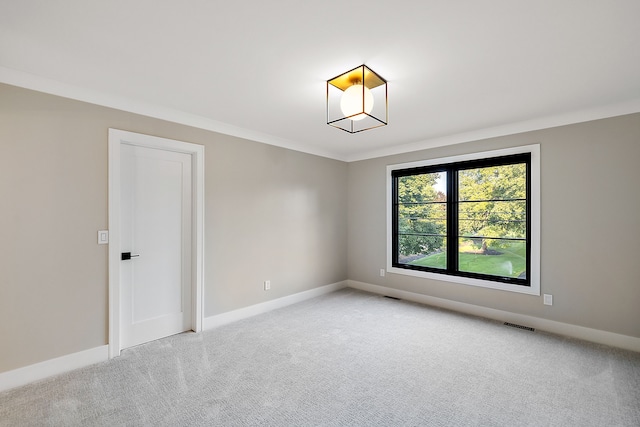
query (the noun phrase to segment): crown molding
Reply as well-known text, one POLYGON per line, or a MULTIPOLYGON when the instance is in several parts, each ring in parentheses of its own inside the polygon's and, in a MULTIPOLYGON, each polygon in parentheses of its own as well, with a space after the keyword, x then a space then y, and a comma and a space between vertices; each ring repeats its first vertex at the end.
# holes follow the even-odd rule
POLYGON ((544 129, 618 116, 640 112, 640 97, 623 102, 574 111, 486 128, 398 145, 391 147, 364 151, 349 155, 343 155, 330 151, 307 146, 301 143, 225 123, 183 111, 76 86, 17 70, 0 66, 0 82, 15 86, 124 111, 253 141, 314 155, 346 162, 351 162, 400 154, 468 142, 544 129))
POLYGON ((444 136, 401 145, 358 153, 347 157, 345 161, 350 162, 401 154, 450 145, 527 132, 574 124, 640 112, 640 98, 636 98, 627 101, 554 115, 537 118, 488 128, 478 129, 472 131, 444 136))
POLYGON ((97 105, 193 127, 292 150, 343 161, 345 160, 343 156, 339 156, 327 150, 320 150, 314 147, 308 147, 301 143, 240 127, 183 111, 102 92, 65 83, 10 68, 0 66, 0 82, 10 85, 97 105))

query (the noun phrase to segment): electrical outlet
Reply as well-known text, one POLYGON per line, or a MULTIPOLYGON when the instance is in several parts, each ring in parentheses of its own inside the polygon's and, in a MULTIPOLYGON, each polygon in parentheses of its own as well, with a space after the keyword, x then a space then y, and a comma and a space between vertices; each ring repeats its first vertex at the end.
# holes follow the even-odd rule
POLYGON ((270 290, 271 286, 270 280, 266 280, 265 282, 264 280, 264 290, 266 291, 270 290))
POLYGON ((545 294, 544 293, 543 298, 544 305, 549 305, 549 306, 553 305, 553 296, 550 294, 545 294))
POLYGON ((385 277, 385 269, 380 269, 380 277, 385 277))

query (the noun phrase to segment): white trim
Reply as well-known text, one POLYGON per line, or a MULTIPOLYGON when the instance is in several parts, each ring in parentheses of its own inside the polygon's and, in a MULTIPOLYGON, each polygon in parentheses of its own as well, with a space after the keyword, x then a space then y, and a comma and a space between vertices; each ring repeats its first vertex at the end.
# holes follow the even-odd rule
POLYGON ((429 159, 386 166, 386 195, 387 237, 387 272, 397 274, 450 282, 493 289, 520 293, 538 296, 540 295, 540 166, 540 144, 533 144, 502 149, 434 159, 429 159), (523 153, 531 153, 531 249, 531 264, 529 273, 531 286, 527 287, 471 278, 392 267, 392 213, 390 208, 393 202, 392 197, 392 182, 391 174, 394 170, 451 163, 479 159, 511 155, 523 153))
POLYGON ((578 110, 560 114, 535 118, 493 127, 477 129, 468 132, 458 133, 430 139, 361 152, 346 156, 344 161, 352 162, 395 155, 464 143, 546 129, 636 113, 640 112, 640 97, 626 101, 578 110))
POLYGON ((24 385, 53 376, 98 363, 108 360, 108 345, 101 346, 52 359, 6 372, 0 373, 0 392, 24 385))
POLYGON ((352 280, 347 280, 347 287, 415 302, 500 321, 513 323, 535 328, 543 331, 624 349, 640 352, 640 338, 555 321, 486 307, 439 298, 352 280))
MULTIPOLYGON (((24 385, 39 380, 87 366, 105 361, 113 357, 112 352, 114 345, 106 345, 67 355, 10 371, 0 373, 0 392, 24 385)), ((201 322, 203 326, 201 330, 206 330, 281 308, 339 290, 347 286, 347 281, 342 281, 298 293, 225 313, 205 318, 201 322)), ((112 332, 110 327, 110 337, 112 332)))
POLYGON ((108 167, 108 225, 110 236, 108 264, 109 275, 109 289, 108 293, 109 305, 109 327, 108 331, 109 353, 109 358, 119 356, 121 348, 120 343, 120 287, 119 283, 120 273, 120 264, 115 261, 121 252, 120 235, 120 142, 112 138, 110 128, 109 133, 108 156, 109 160, 108 167))
MULTIPOLYGON (((204 330, 209 329, 284 307, 348 287, 381 295, 386 295, 410 301, 491 319, 519 324, 561 335, 630 350, 640 352, 640 338, 529 316, 410 292, 352 280, 346 280, 260 304, 210 317, 204 319, 204 330)), ((13 370, 0 373, 0 392, 25 385, 32 382, 109 360, 109 346, 104 345, 13 370)))
POLYGON ((251 317, 278 309, 342 289, 346 286, 346 281, 336 283, 323 286, 262 303, 257 304, 220 314, 208 317, 204 319, 204 329, 206 330, 251 317))
POLYGON ((192 294, 194 307, 192 323, 194 332, 200 332, 203 327, 204 309, 204 215, 204 146, 185 142, 114 129, 109 129, 109 228, 111 240, 109 246, 109 358, 119 356, 121 350, 120 329, 120 250, 120 144, 127 144, 191 154, 193 161, 193 167, 192 171, 194 191, 193 224, 194 228, 193 235, 194 273, 195 288, 192 294))
POLYGON ((206 117, 156 104, 154 104, 95 90, 64 83, 55 80, 0 66, 0 82, 28 89, 89 103, 180 124, 275 146, 315 155, 344 161, 344 156, 320 148, 309 146, 299 142, 286 139, 222 122, 206 117))
POLYGON ((640 112, 640 98, 576 111, 512 123, 408 143, 380 149, 368 150, 346 155, 244 128, 178 110, 76 86, 10 68, 0 66, 0 82, 15 86, 129 112, 250 140, 302 152, 347 162, 351 162, 393 155, 520 133, 590 121, 640 112))

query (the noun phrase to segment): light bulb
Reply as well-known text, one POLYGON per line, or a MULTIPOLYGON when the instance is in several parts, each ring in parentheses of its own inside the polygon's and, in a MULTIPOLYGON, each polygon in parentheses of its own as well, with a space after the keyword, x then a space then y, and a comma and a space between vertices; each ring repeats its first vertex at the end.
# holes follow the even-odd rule
POLYGON ((374 103, 374 98, 370 90, 360 84, 356 84, 344 90, 340 103, 340 107, 345 117, 348 117, 352 120, 356 121, 364 119, 368 113, 372 111, 374 103), (363 89, 364 91, 364 113, 363 110, 363 89))

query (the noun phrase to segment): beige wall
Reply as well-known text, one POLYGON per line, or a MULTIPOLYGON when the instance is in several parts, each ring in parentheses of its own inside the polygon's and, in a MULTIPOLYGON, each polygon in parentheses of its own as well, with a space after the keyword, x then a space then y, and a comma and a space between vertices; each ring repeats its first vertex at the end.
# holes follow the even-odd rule
POLYGON ((640 337, 640 272, 638 259, 640 242, 640 114, 631 115, 410 153, 349 163, 349 203, 348 274, 350 279, 427 295, 636 337, 640 337), (379 277, 379 268, 386 268, 386 165, 535 143, 541 144, 541 292, 554 295, 554 306, 545 306, 539 297, 394 274, 379 277))
POLYGON ((201 144, 206 147, 205 316, 211 316, 332 283, 350 279, 632 336, 640 337, 640 286, 637 257, 640 240, 640 190, 640 114, 632 115, 347 164, 341 162, 0 84, 0 372, 107 344, 107 246, 96 245, 96 230, 107 228, 107 131, 109 127, 201 144), (543 306, 542 298, 392 274, 379 278, 379 268, 386 268, 385 165, 534 143, 541 143, 542 201, 542 292, 554 294, 554 306, 543 306), (261 290, 264 279, 272 280, 272 291, 261 290))
POLYGON ((347 163, 340 162, 101 107, 0 84, 0 373, 60 356, 107 344, 108 310, 107 245, 97 246, 97 230, 107 229, 107 136, 110 127, 205 145, 206 156, 205 317, 341 281, 346 279, 347 163), (261 282, 266 279, 272 280, 272 291, 264 292, 261 282))

